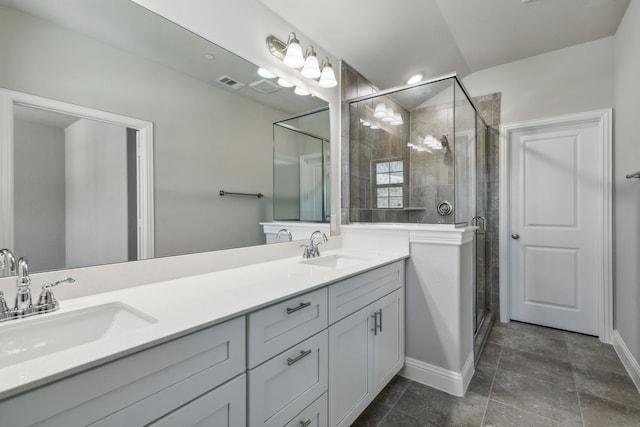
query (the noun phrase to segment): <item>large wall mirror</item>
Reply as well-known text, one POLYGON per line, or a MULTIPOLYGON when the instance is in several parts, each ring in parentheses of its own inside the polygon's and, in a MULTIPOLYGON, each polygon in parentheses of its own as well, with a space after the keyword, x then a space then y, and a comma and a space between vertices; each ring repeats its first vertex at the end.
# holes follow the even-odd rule
MULTIPOLYGON (((0 182, 3 209, 11 205, 12 232, 0 234, 0 247, 10 247, 17 256, 29 256, 31 272, 133 260, 251 246, 266 243, 261 223, 274 221, 274 124, 304 116, 310 112, 327 111, 327 101, 311 96, 301 96, 259 76, 255 65, 128 0, 0 0, 0 87, 15 95, 2 110, 3 117, 11 117, 11 123, 2 122, 2 133, 12 146, 0 148, 0 165, 10 164, 13 176, 0 182), (148 237, 141 231, 141 198, 150 202, 152 228, 148 237), (148 198, 144 196, 145 173, 152 186, 148 198), (145 148, 151 147, 148 164, 145 168, 145 148), (228 193, 263 194, 261 198, 228 193), (104 129, 107 124, 121 125, 119 129, 104 129)), ((326 128, 307 132, 324 138, 329 132, 327 114, 326 128)), ((324 185, 319 203, 328 205, 328 186, 324 185)), ((322 207, 319 221, 325 220, 328 206, 322 207)), ((319 159, 328 162, 325 145, 319 159)), ((305 119, 289 121, 299 128, 305 119)), ((319 173, 309 170, 307 178, 319 173)))

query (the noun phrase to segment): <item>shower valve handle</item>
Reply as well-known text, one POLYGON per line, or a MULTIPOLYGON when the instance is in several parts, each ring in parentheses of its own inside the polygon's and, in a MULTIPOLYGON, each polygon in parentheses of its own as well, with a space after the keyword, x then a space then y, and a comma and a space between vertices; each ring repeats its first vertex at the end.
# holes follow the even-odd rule
POLYGON ((512 233, 514 234, 511 234, 512 239, 516 240, 520 238, 520 235, 516 233, 512 233))

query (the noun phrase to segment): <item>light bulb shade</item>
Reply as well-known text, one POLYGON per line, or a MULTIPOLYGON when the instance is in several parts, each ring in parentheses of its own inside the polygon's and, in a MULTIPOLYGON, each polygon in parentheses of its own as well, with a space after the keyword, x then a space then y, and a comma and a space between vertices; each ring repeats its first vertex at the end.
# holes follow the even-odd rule
POLYGON ((326 65, 323 66, 319 82, 319 86, 325 88, 331 88, 337 86, 337 82, 334 71, 330 63, 327 62, 326 65))
POLYGON ((257 72, 259 76, 260 76, 264 78, 271 79, 277 77, 276 75, 272 73, 268 70, 264 68, 260 67, 257 72))
POLYGON ((321 76, 321 72, 319 67, 319 63, 317 57, 314 53, 310 53, 306 58, 302 69, 301 74, 307 78, 316 79, 321 76))
POLYGON ((287 45, 286 54, 283 60, 284 64, 291 68, 301 68, 305 62, 302 50, 298 40, 292 32, 292 38, 291 36, 287 45))
POLYGON ((294 93, 301 96, 307 96, 311 93, 302 88, 297 86, 294 90, 294 93))
POLYGON ((387 114, 382 120, 386 122, 390 122, 394 120, 395 114, 392 108, 388 108, 387 110, 387 114))
POLYGON ((374 115, 375 118, 383 118, 387 117, 387 109, 385 104, 383 103, 378 103, 375 108, 374 115))
POLYGON ((404 123, 400 114, 401 113, 395 113, 393 120, 389 123, 392 125, 396 126, 404 124, 404 123))
POLYGON ((293 84, 284 79, 280 78, 277 81, 278 85, 283 86, 281 87, 289 88, 294 86, 293 84))
POLYGON ((442 145, 441 142, 431 135, 427 135, 424 139, 423 144, 433 149, 438 150, 442 149, 442 145))

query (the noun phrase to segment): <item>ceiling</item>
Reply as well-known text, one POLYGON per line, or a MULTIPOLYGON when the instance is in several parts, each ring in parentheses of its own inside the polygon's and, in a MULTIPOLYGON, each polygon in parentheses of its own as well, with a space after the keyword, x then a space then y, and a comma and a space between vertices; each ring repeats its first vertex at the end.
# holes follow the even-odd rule
POLYGON ((409 76, 421 72, 430 77, 455 72, 462 76, 484 69, 578 44, 614 35, 630 0, 396 0, 392 1, 368 0, 326 0, 314 2, 305 2, 297 0, 259 0, 335 57, 343 59, 381 89, 403 85, 409 76))
POLYGON ((310 96, 303 97, 293 94, 293 89, 284 89, 270 81, 266 81, 257 75, 257 66, 215 44, 128 0, 0 0, 0 7, 13 8, 68 29, 80 33, 117 48, 158 63, 206 83, 293 115, 325 107, 327 103, 321 99, 310 96), (238 82, 239 86, 231 86, 220 83, 219 79, 225 77, 238 82))

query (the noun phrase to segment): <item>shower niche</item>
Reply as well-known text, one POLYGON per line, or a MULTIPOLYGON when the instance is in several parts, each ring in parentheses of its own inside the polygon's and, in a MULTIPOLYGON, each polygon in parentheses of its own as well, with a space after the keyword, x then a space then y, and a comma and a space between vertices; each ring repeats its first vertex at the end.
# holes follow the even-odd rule
POLYGON ((380 92, 348 101, 349 111, 349 145, 350 195, 349 222, 443 224, 462 226, 475 224, 479 198, 485 180, 482 174, 482 165, 478 163, 485 150, 480 146, 485 140, 486 127, 456 77, 452 75, 426 83, 380 92))

